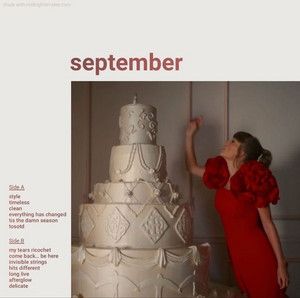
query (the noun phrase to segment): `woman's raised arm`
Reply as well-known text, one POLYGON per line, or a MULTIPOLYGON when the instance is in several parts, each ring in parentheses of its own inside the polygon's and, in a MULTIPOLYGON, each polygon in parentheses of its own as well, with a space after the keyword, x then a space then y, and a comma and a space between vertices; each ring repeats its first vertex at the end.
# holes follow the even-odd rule
POLYGON ((194 140, 193 138, 195 133, 203 123, 203 117, 198 117, 198 118, 191 120, 188 125, 186 131, 185 152, 186 150, 186 165, 189 172, 194 175, 198 176, 202 178, 204 173, 205 169, 203 166, 199 166, 197 162, 197 161, 194 148, 194 140))

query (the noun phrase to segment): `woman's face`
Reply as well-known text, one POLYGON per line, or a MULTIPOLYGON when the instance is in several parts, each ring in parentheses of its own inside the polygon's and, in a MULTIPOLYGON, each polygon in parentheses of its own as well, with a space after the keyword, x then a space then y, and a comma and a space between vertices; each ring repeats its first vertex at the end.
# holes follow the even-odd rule
POLYGON ((228 160, 232 160, 232 161, 238 156, 239 152, 240 143, 235 139, 233 137, 233 139, 226 141, 222 149, 221 150, 220 155, 224 157, 224 158, 228 160))

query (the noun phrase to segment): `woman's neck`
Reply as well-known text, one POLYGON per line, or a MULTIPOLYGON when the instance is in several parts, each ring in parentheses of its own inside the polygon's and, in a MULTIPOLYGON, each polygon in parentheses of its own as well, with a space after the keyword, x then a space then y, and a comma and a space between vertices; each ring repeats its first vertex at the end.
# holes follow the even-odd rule
POLYGON ((238 171, 239 167, 236 166, 232 160, 228 160, 226 159, 227 164, 230 175, 230 177, 232 176, 238 171))

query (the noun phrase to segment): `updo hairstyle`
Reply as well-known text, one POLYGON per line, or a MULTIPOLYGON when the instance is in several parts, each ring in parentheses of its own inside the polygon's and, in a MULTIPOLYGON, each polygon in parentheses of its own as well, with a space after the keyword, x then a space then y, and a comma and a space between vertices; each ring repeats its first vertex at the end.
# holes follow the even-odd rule
POLYGON ((268 168, 270 165, 272 161, 272 155, 270 151, 266 149, 264 149, 257 138, 246 132, 241 131, 234 133, 233 138, 235 139, 241 144, 239 148, 239 155, 242 149, 245 155, 244 162, 252 160, 256 160, 260 162, 266 166, 268 168))

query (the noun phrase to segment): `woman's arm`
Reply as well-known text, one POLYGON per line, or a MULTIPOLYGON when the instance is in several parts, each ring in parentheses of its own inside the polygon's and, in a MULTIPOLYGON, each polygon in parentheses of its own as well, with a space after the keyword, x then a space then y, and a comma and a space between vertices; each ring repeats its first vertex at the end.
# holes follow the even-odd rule
POLYGON ((194 141, 193 137, 195 133, 202 124, 203 122, 203 118, 201 117, 190 121, 186 130, 186 139, 185 143, 186 159, 186 163, 188 171, 192 174, 198 176, 202 178, 205 170, 205 168, 198 165, 194 149, 194 141))
POLYGON ((280 242, 277 230, 272 220, 270 209, 270 206, 262 208, 258 208, 258 210, 263 227, 270 242, 276 257, 278 265, 277 274, 278 282, 280 286, 280 288, 285 288, 288 286, 288 282, 287 263, 284 256, 280 242))

